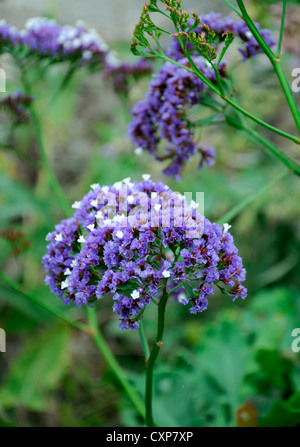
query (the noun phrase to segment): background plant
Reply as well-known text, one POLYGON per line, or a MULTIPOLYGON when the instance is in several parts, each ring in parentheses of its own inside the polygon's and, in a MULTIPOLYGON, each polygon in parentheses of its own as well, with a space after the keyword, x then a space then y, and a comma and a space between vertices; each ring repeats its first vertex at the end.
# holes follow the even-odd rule
MULTIPOLYGON (((298 218, 298 179, 294 176, 283 176, 279 164, 260 151, 246 133, 217 127, 208 142, 218 147, 216 167, 197 172, 193 162, 187 165, 182 184, 167 181, 173 189, 183 191, 205 191, 206 215, 215 221, 245 199, 263 189, 264 193, 251 202, 233 221, 233 232, 248 271, 248 287, 253 298, 241 306, 224 306, 222 295, 217 295, 215 304, 200 321, 177 308, 170 309, 165 336, 165 352, 159 361, 154 390, 155 413, 159 416, 161 425, 210 425, 261 424, 294 425, 299 422, 295 404, 297 397, 290 399, 299 387, 298 355, 290 352, 291 328, 299 326, 298 292, 299 288, 297 270, 299 261, 298 218), (184 397, 189 411, 183 408, 171 416, 164 406, 169 408, 184 397), (224 349, 223 339, 228 340, 222 376, 217 374, 219 362, 224 349), (278 376, 271 375, 262 359, 266 353, 273 370, 281 371, 278 376), (200 375, 203 379, 205 395, 194 393, 200 375), (251 419, 236 417, 247 410, 251 419), (277 410, 275 416, 271 409, 275 401, 277 410), (178 374, 169 374, 175 367, 178 374), (180 322, 181 332, 176 330, 180 322)), ((105 364, 95 352, 89 336, 70 328, 30 301, 28 295, 37 297, 68 319, 85 324, 85 314, 73 308, 66 312, 48 293, 44 285, 40 260, 45 250, 44 236, 62 216, 43 174, 37 167, 38 162, 36 139, 29 127, 21 126, 15 132, 15 150, 2 153, 1 256, 7 277, 16 280, 10 285, 1 281, 1 327, 5 328, 14 349, 1 358, 1 384, 2 424, 22 425, 84 425, 139 424, 131 403, 115 390, 112 384, 121 390, 105 364), (25 249, 8 228, 21 232, 31 245, 25 249), (22 253, 17 255, 12 248, 19 244, 22 253), (58 366, 55 371, 48 368, 54 361, 58 366), (28 371, 26 382, 20 371, 28 371), (41 375, 41 364, 47 373, 41 375), (42 356, 39 347, 44 347, 42 356)), ((107 92, 105 109, 92 108, 94 103, 103 104, 103 94, 98 87, 99 78, 92 74, 86 82, 82 71, 72 81, 43 117, 44 139, 58 178, 72 203, 84 194, 91 183, 109 184, 120 178, 151 170, 159 180, 161 167, 148 157, 132 157, 133 146, 124 137, 130 119, 113 95, 107 92)), ((278 94, 278 85, 260 54, 250 65, 241 65, 234 73, 238 90, 243 92, 242 104, 252 111, 258 108, 264 120, 294 134, 294 129, 283 98, 278 94), (256 90, 249 89, 254 79, 256 90)), ((142 394, 144 363, 141 350, 132 334, 120 335, 109 304, 98 315, 100 324, 118 360, 135 383, 140 382, 142 394)), ((35 95, 42 108, 55 93, 61 73, 51 69, 43 83, 35 83, 35 95)), ((129 100, 132 105, 144 96, 149 84, 145 82, 131 91, 129 100)), ((297 158, 298 146, 284 139, 284 151, 297 158)), ((151 331, 156 315, 149 314, 149 340, 154 340, 155 334, 151 331)), ((273 18, 268 8, 262 26, 271 27, 273 18)), ((251 15, 259 14, 261 5, 251 2, 251 15)), ((282 148, 282 138, 274 134, 271 141, 282 148)), ((292 61, 286 56, 286 68, 292 61)))

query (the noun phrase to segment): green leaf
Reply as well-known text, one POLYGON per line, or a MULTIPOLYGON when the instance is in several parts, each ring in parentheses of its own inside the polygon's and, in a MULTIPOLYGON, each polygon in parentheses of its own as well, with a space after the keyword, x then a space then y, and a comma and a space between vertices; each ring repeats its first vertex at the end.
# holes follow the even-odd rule
POLYGON ((289 399, 287 401, 279 400, 275 402, 272 408, 267 416, 261 418, 258 426, 265 427, 293 427, 300 424, 300 392, 298 392, 289 399))

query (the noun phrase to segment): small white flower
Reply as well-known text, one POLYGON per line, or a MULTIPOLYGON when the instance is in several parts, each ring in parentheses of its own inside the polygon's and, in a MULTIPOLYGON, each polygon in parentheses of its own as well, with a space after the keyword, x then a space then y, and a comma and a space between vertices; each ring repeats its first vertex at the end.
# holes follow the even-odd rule
POLYGON ((98 219, 102 219, 103 217, 103 212, 100 210, 98 210, 95 216, 97 220, 98 219))
POLYGON ((245 36, 249 39, 251 39, 253 36, 252 32, 249 30, 245 32, 245 36))
POLYGON ((166 270, 165 269, 162 273, 162 274, 164 277, 165 278, 169 278, 170 276, 170 272, 166 270))
POLYGON ((199 207, 199 204, 197 203, 193 200, 192 200, 190 205, 191 207, 191 208, 195 209, 199 207))
POLYGON ((104 224, 106 225, 110 225, 112 221, 110 221, 112 220, 108 218, 104 220, 104 224))
POLYGON ((178 297, 178 302, 182 303, 186 298, 187 298, 185 292, 184 294, 183 292, 179 294, 178 297))
POLYGON ((155 211, 157 211, 157 213, 160 209, 161 208, 161 204, 155 204, 154 207, 155 211))
POLYGON ((139 298, 140 294, 138 290, 134 290, 131 294, 131 297, 135 300, 139 298))
POLYGON ((137 147, 134 151, 135 154, 139 156, 142 154, 143 150, 141 147, 137 147))
POLYGON ((72 208, 77 209, 79 209, 81 204, 81 202, 79 201, 75 201, 72 206, 72 208))
POLYGON ((103 186, 102 188, 102 192, 106 193, 104 194, 108 193, 109 189, 109 187, 107 186, 103 186))
POLYGON ((164 185, 165 190, 168 190, 169 188, 169 186, 168 185, 164 185))
POLYGON ((55 240, 59 242, 61 242, 63 239, 63 237, 61 233, 59 233, 55 236, 55 240))
POLYGON ((68 287, 68 278, 64 281, 62 281, 61 286, 61 288, 62 290, 68 287))
POLYGON ((134 196, 133 195, 129 195, 127 198, 128 203, 131 204, 134 202, 134 196))
POLYGON ((90 184, 91 189, 95 190, 96 188, 100 186, 98 183, 96 183, 91 185, 90 184))
POLYGON ((124 233, 123 232, 119 230, 118 232, 117 230, 116 236, 121 239, 123 237, 124 233))
POLYGON ((71 262, 71 267, 75 267, 78 263, 76 259, 73 259, 72 264, 71 262))
POLYGON ((158 195, 158 193, 154 192, 151 193, 151 198, 155 199, 158 195))
POLYGON ((116 184, 115 182, 113 186, 118 190, 122 187, 122 182, 116 182, 116 184))
POLYGON ((150 174, 143 174, 142 176, 143 180, 147 181, 148 180, 152 177, 151 176, 150 174))
POLYGON ((232 226, 227 223, 225 223, 223 224, 224 232, 225 233, 229 232, 228 231, 231 227, 232 226))
POLYGON ((64 273, 65 276, 67 276, 71 274, 71 270, 68 268, 67 268, 64 273))
POLYGON ((130 177, 126 177, 128 178, 123 179, 123 183, 127 184, 127 185, 131 182, 131 178, 130 177))
POLYGON ((84 59, 88 60, 92 58, 93 54, 92 51, 88 50, 84 50, 86 51, 83 51, 82 55, 83 59, 84 59))
POLYGON ((125 215, 122 214, 122 215, 117 214, 117 215, 113 217, 113 221, 116 222, 120 222, 124 220, 125 219, 125 215))
POLYGON ((93 224, 91 224, 86 227, 91 231, 93 231, 95 229, 95 225, 93 224))
POLYGON ((98 206, 98 201, 99 200, 95 199, 90 202, 91 206, 96 207, 98 206))
POLYGON ((85 238, 82 234, 78 239, 77 242, 82 243, 86 242, 85 241, 85 238))

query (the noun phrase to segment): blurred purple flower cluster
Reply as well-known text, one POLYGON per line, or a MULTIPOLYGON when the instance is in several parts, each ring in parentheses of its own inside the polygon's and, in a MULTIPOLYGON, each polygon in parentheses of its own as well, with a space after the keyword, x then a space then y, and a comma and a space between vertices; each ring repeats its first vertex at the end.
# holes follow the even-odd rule
POLYGON ((8 111, 12 114, 15 124, 26 123, 30 121, 30 115, 27 109, 33 101, 33 97, 30 96, 20 91, 16 91, 8 94, 2 99, 0 99, 0 109, 2 108, 7 111, 8 111))
MULTIPOLYGON (((215 165, 215 148, 203 146, 196 141, 193 124, 188 116, 189 109, 202 102, 204 96, 210 95, 210 91, 203 82, 192 73, 169 62, 165 62, 150 84, 149 89, 144 99, 136 104, 131 111, 133 118, 129 126, 129 135, 139 151, 146 150, 156 159, 160 161, 168 160, 172 162, 163 170, 165 174, 173 177, 177 180, 181 180, 182 170, 187 161, 196 153, 200 153, 199 167, 215 165), (163 140, 167 142, 167 146, 161 148, 160 143, 163 140)), ((217 34, 212 44, 216 48, 225 38, 222 34, 229 30, 244 43, 244 47, 239 49, 243 56, 244 60, 260 53, 261 49, 244 21, 237 22, 230 18, 217 13, 211 13, 204 15, 200 15, 201 25, 192 32, 205 34, 204 24, 208 26, 217 34)), ((193 61, 200 71, 212 82, 216 84, 215 74, 210 64, 191 43, 187 43, 187 48, 193 56, 193 61)), ((178 40, 174 37, 166 52, 168 56, 180 64, 191 68, 189 63, 184 54, 178 40)), ((270 30, 261 30, 262 35, 270 46, 274 44, 270 30)), ((226 63, 222 62, 218 67, 220 77, 226 77, 226 63)), ((195 22, 192 18, 189 22, 189 28, 195 22)))
POLYGON ((52 62, 61 62, 66 60, 79 63, 78 65, 114 63, 114 56, 109 50, 108 46, 96 30, 87 28, 84 22, 79 22, 74 26, 65 25, 61 26, 54 20, 41 17, 28 19, 24 28, 20 30, 4 21, 0 21, 0 52, 11 52, 15 55, 23 57, 35 56, 39 58, 50 58, 52 62))
MULTIPOLYGON (((170 62, 166 62, 152 80, 145 98, 134 106, 131 113, 134 118, 128 128, 129 135, 134 143, 140 148, 146 150, 159 161, 167 160, 171 161, 170 165, 162 172, 180 181, 183 166, 197 151, 201 154, 200 167, 204 164, 210 166, 214 164, 215 154, 214 148, 207 149, 195 142, 194 133, 191 123, 187 116, 187 111, 195 105, 201 103, 201 97, 206 94, 208 87, 191 72, 174 65, 170 62), (170 144, 164 148, 162 154, 158 145, 163 138, 170 144)), ((213 69, 206 64, 202 57, 195 57, 194 61, 198 68, 210 81, 215 82, 215 74, 213 69)), ((222 62, 219 67, 220 76, 225 76, 226 65, 222 62)), ((181 65, 190 66, 186 57, 178 60, 181 65)))
POLYGON ((176 286, 178 294, 176 300, 189 307, 190 313, 196 313, 205 310, 208 304, 208 296, 213 294, 215 283, 226 290, 234 301, 237 297, 245 298, 248 292, 243 285, 246 273, 227 224, 223 228, 205 218, 196 211, 198 204, 193 201, 188 205, 185 197, 172 191, 164 184, 151 182, 150 175, 144 174, 142 182, 133 182, 128 178, 111 186, 91 185, 91 189, 81 201, 73 204, 75 212, 73 217, 62 221, 45 239, 49 242, 47 254, 42 258, 47 275, 45 281, 50 287, 51 291, 60 297, 65 304, 73 303, 78 306, 85 304, 92 306, 95 301, 108 294, 113 297, 113 309, 121 319, 120 329, 135 329, 139 327, 139 320, 144 309, 154 299, 159 299, 165 286, 168 291, 176 286))

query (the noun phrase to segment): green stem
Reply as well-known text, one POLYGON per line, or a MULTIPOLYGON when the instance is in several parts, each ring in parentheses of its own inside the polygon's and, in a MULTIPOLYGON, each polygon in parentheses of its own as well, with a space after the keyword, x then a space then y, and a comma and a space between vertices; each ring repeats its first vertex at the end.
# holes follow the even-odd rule
POLYGON ((144 318, 143 320, 143 316, 140 321, 139 330, 141 341, 145 355, 145 362, 147 363, 148 360, 150 356, 150 352, 148 343, 145 331, 144 318))
POLYGON ((236 12, 235 13, 241 17, 243 16, 241 14, 239 10, 229 1, 231 0, 224 0, 225 3, 232 9, 234 9, 232 10, 236 12))
POLYGON ((122 368, 120 367, 100 331, 97 320, 97 315, 94 308, 88 308, 87 312, 88 316, 89 324, 92 330, 92 336, 96 344, 103 355, 105 359, 129 398, 142 418, 145 419, 144 407, 143 403, 139 396, 131 385, 128 381, 123 372, 122 368))
POLYGON ((153 347, 147 364, 146 371, 146 388, 145 392, 146 410, 146 425, 149 427, 154 427, 156 426, 153 419, 152 410, 153 383, 153 368, 159 352, 162 345, 162 340, 164 328, 164 321, 165 309, 168 297, 168 295, 165 284, 162 297, 159 303, 158 310, 158 317, 157 334, 155 343, 153 347))
POLYGON ((286 10, 287 2, 286 0, 283 0, 282 12, 281 21, 280 33, 278 43, 276 55, 279 57, 280 57, 281 52, 281 48, 283 36, 285 19, 286 10))
POLYGON ((242 17, 248 26, 249 29, 263 51, 269 58, 270 60, 275 58, 275 56, 273 52, 264 39, 254 23, 248 14, 243 2, 243 0, 237 0, 238 5, 240 9, 242 17))
MULTIPOLYGON (((32 120, 35 130, 38 142, 41 157, 42 167, 48 179, 51 188, 56 197, 59 204, 62 210, 67 217, 69 217, 71 212, 70 204, 67 200, 63 191, 50 165, 48 158, 47 152, 45 146, 43 137, 43 133, 37 111, 36 111, 34 102, 30 104, 29 108, 32 120)), ((29 83, 26 78, 25 72, 23 68, 21 68, 22 72, 22 77, 23 83, 25 90, 28 95, 32 96, 31 87, 29 83)))
POLYGON ((218 224, 221 225, 224 223, 230 222, 233 219, 242 211, 247 207, 255 200, 259 197, 266 193, 272 186, 281 180, 289 174, 289 170, 287 169, 286 169, 279 175, 273 179, 261 189, 248 196, 247 198, 240 203, 234 207, 217 221, 218 224))
POLYGON ((287 133, 278 129, 275 127, 261 120, 255 116, 245 110, 237 104, 233 102, 230 98, 226 97, 223 97, 223 100, 229 104, 244 115, 249 118, 253 121, 257 123, 271 131, 280 135, 298 144, 300 143, 299 137, 294 136, 287 133))
POLYGON ((276 59, 276 60, 272 62, 273 67, 275 72, 276 73, 280 83, 282 89, 284 93, 290 109, 296 125, 297 129, 300 135, 300 113, 294 96, 292 91, 288 80, 284 71, 281 63, 279 58, 276 59))
POLYGON ((298 176, 300 176, 300 166, 296 163, 283 152, 275 145, 271 142, 262 136, 258 134, 255 130, 248 128, 244 128, 243 130, 255 141, 259 143, 265 148, 269 151, 287 167, 292 171, 298 176))
POLYGON ((54 308, 50 305, 49 305, 47 301, 42 301, 32 293, 24 291, 21 286, 17 282, 12 279, 8 277, 2 272, 0 270, 0 279, 7 284, 13 289, 41 307, 49 312, 63 321, 84 332, 89 333, 89 328, 85 325, 78 322, 74 320, 70 317, 64 312, 54 308))
POLYGON ((105 359, 115 374, 116 377, 121 384, 140 415, 145 419, 144 406, 142 401, 125 377, 123 372, 106 343, 97 325, 96 316, 94 309, 88 308, 89 326, 80 323, 70 317, 64 312, 54 308, 45 301, 42 301, 32 293, 23 291, 21 286, 15 281, 8 277, 0 271, 0 279, 12 288, 53 315, 55 316, 79 330, 93 337, 98 347, 102 353, 105 359))
MULTIPOLYGON (((261 34, 248 14, 246 9, 242 0, 237 0, 238 5, 241 11, 243 18, 248 26, 254 37, 262 49, 269 59, 279 80, 282 89, 284 93, 299 133, 300 133, 300 113, 294 96, 281 64, 279 56, 274 54, 263 38, 261 34)), ((283 33, 284 17, 283 18, 281 28, 281 33, 283 33)))
POLYGON ((228 104, 248 118, 265 128, 298 144, 300 144, 300 140, 299 137, 292 135, 281 130, 267 123, 244 109, 237 104, 229 98, 221 93, 219 89, 210 81, 205 77, 195 64, 187 51, 183 50, 186 56, 190 63, 192 70, 185 66, 178 63, 172 59, 155 51, 154 49, 151 49, 155 55, 163 60, 170 62, 179 67, 191 72, 191 71, 206 85, 215 93, 219 96, 228 104))

